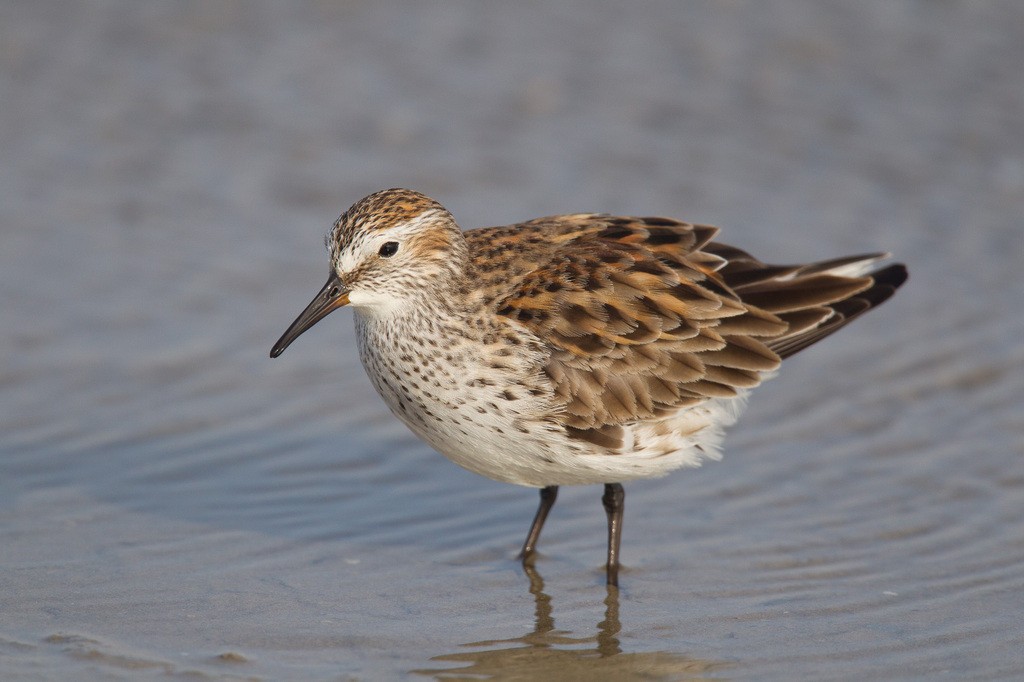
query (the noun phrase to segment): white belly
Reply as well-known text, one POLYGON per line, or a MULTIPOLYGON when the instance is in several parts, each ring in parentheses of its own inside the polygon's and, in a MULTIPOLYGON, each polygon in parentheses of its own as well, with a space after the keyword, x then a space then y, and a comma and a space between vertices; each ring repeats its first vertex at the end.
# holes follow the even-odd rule
POLYGON ((569 437, 559 423, 550 399, 537 389, 539 371, 527 359, 518 363, 505 357, 497 367, 479 347, 453 335, 448 344, 432 346, 392 327, 384 328, 356 313, 360 358, 373 385, 394 414, 429 445, 460 466, 491 479, 533 487, 559 485, 607 483, 660 476, 680 467, 697 466, 705 458, 717 459, 722 428, 734 421, 740 400, 724 402, 713 401, 656 423, 642 423, 627 427, 626 447, 615 453, 569 437))

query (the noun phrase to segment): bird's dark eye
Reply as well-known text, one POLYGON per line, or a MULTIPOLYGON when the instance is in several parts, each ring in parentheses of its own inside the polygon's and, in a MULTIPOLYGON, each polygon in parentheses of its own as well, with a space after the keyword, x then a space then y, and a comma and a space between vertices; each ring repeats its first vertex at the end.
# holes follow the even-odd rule
POLYGON ((379 256, 387 258, 393 256, 398 250, 399 246, 398 242, 393 241, 389 241, 384 243, 379 250, 379 256))

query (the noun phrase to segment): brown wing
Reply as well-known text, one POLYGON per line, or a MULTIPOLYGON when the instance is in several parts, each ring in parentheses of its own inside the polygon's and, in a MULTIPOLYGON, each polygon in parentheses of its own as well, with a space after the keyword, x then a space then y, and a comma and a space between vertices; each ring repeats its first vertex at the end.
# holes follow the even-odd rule
POLYGON ((737 391, 760 384, 761 373, 775 369, 781 361, 765 342, 784 333, 789 325, 773 314, 742 302, 716 271, 726 264, 718 255, 701 251, 718 229, 660 218, 622 218, 590 214, 540 219, 514 227, 468 232, 482 290, 493 292, 492 304, 497 313, 527 327, 547 344, 551 355, 545 371, 553 382, 571 435, 614 450, 622 446, 623 424, 662 417, 711 398, 736 396, 737 391), (504 281, 493 280, 499 270, 487 266, 500 263, 504 281))

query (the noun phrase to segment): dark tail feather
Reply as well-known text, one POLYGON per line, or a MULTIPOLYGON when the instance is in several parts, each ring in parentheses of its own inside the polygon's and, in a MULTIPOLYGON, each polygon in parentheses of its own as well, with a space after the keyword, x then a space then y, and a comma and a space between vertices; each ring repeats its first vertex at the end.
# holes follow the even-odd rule
MULTIPOLYGON (((870 280, 869 286, 854 294, 823 306, 817 307, 818 311, 825 313, 824 319, 809 326, 792 324, 790 332, 768 342, 768 346, 782 357, 786 358, 811 345, 841 328, 862 314, 886 301, 906 281, 908 274, 904 264, 895 263, 866 274, 861 278, 870 280)), ((814 314, 811 310, 793 311, 794 318, 801 315, 814 314)), ((787 313, 779 314, 782 319, 787 319, 787 313)))

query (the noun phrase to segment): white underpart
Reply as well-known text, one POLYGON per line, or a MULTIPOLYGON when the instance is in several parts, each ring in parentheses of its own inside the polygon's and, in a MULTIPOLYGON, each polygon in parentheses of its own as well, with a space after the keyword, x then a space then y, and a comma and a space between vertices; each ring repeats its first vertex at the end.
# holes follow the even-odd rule
POLYGON ((554 485, 609 483, 662 476, 678 468, 699 466, 704 459, 721 459, 720 446, 725 428, 735 422, 745 402, 746 392, 732 399, 713 399, 657 421, 626 424, 625 446, 615 454, 586 441, 570 438, 563 427, 551 420, 552 407, 547 398, 528 396, 520 386, 531 370, 530 358, 521 358, 521 364, 496 371, 486 360, 488 353, 453 334, 442 352, 454 358, 438 364, 410 347, 421 330, 415 314, 374 307, 356 310, 356 323, 361 361, 376 388, 393 413, 420 437, 459 466, 494 480, 535 487, 554 485), (510 402, 500 395, 510 388, 520 399, 510 402), (438 381, 422 379, 428 367, 438 381), (475 378, 488 378, 490 385, 471 382, 475 378))

